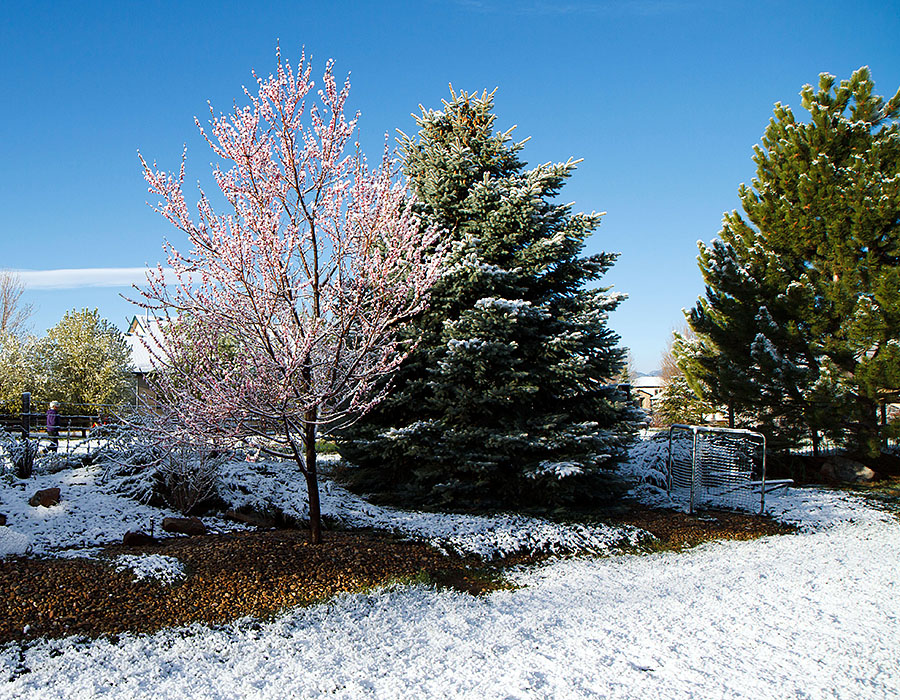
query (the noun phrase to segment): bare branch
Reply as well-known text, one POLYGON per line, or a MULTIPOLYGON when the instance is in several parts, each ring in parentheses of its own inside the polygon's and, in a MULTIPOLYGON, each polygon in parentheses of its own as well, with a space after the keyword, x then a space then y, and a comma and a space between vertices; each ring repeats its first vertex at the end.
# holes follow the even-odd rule
POLYGON ((22 302, 22 297, 25 288, 20 276, 15 271, 0 269, 0 334, 7 333, 17 336, 22 336, 28 331, 27 323, 33 312, 32 304, 22 302))

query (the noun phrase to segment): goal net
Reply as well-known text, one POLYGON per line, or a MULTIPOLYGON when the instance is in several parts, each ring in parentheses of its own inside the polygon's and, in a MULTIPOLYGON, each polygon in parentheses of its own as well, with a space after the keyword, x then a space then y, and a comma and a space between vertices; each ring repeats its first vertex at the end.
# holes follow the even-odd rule
POLYGON ((765 437, 761 434, 745 430, 718 428, 703 426, 672 425, 669 432, 668 473, 668 491, 671 499, 688 503, 690 513, 698 506, 722 507, 763 513, 765 505, 765 437))

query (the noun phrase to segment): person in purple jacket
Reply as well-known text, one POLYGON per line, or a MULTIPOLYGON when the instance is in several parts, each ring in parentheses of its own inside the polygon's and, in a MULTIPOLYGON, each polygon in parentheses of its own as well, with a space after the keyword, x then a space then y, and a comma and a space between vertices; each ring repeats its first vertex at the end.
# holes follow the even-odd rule
POLYGON ((47 433, 50 438, 50 442, 49 451, 56 452, 58 449, 59 437, 59 415, 58 411, 59 401, 51 401, 49 408, 46 414, 46 421, 47 433))

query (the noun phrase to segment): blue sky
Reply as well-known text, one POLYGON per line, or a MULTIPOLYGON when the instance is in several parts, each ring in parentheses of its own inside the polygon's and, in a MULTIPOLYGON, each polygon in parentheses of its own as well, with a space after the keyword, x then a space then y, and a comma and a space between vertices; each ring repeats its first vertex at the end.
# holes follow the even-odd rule
POLYGON ((304 46, 317 73, 334 57, 338 76, 351 72, 351 107, 360 110, 363 149, 376 158, 386 133, 413 132, 418 104, 438 108, 449 86, 470 91, 496 88, 497 127, 531 139, 524 153, 529 164, 584 158, 561 196, 578 210, 608 212, 587 248, 620 252, 621 258, 604 281, 630 297, 609 320, 641 371, 655 370, 672 329, 683 324, 682 308, 690 307, 702 291, 695 242, 716 237, 724 211, 738 207, 737 186, 753 178, 752 148, 760 139, 777 100, 799 109, 798 90, 826 71, 844 78, 861 65, 870 65, 879 94, 892 95, 900 84, 900 14, 896 2, 813 2, 640 0, 635 2, 441 2, 294 2, 25 2, 5 5, 0 33, 0 212, 0 266, 20 270, 105 269, 68 277, 63 288, 47 289, 47 275, 28 276, 27 299, 36 306, 32 329, 40 335, 70 308, 93 307, 122 328, 135 310, 118 296, 126 286, 82 286, 88 283, 122 284, 122 275, 106 268, 133 268, 160 262, 162 238, 178 233, 149 208, 136 150, 166 169, 177 168, 183 143, 188 145, 188 180, 207 179, 211 155, 198 137, 193 118, 207 119, 209 100, 218 113, 241 101, 253 69, 266 75, 273 69, 276 41, 293 62, 304 46))

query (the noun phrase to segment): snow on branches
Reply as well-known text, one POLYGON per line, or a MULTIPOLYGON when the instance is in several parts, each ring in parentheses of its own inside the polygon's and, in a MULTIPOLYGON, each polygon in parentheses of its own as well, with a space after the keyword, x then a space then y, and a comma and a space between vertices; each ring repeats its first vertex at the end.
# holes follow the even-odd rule
POLYGON ((191 249, 184 253, 168 242, 164 245, 172 272, 165 275, 161 267, 149 275, 142 305, 164 319, 157 334, 158 393, 186 433, 207 435, 219 442, 236 442, 258 433, 280 445, 271 452, 294 458, 307 475, 311 490, 315 484, 315 439, 317 428, 345 425, 381 399, 388 376, 410 350, 395 336, 398 325, 424 308, 431 285, 438 276, 442 255, 435 229, 425 229, 412 213, 409 191, 394 180, 394 167, 386 149, 380 166, 371 170, 353 139, 358 116, 345 118, 349 79, 339 89, 329 62, 316 95, 305 55, 294 68, 278 54, 276 74, 257 81, 257 94, 244 90, 250 103, 229 115, 211 116, 209 131, 197 125, 220 162, 212 174, 230 210, 219 214, 203 190, 193 216, 184 196, 185 158, 177 175, 156 169, 141 158, 150 193, 159 197, 156 209, 187 237, 191 249))

